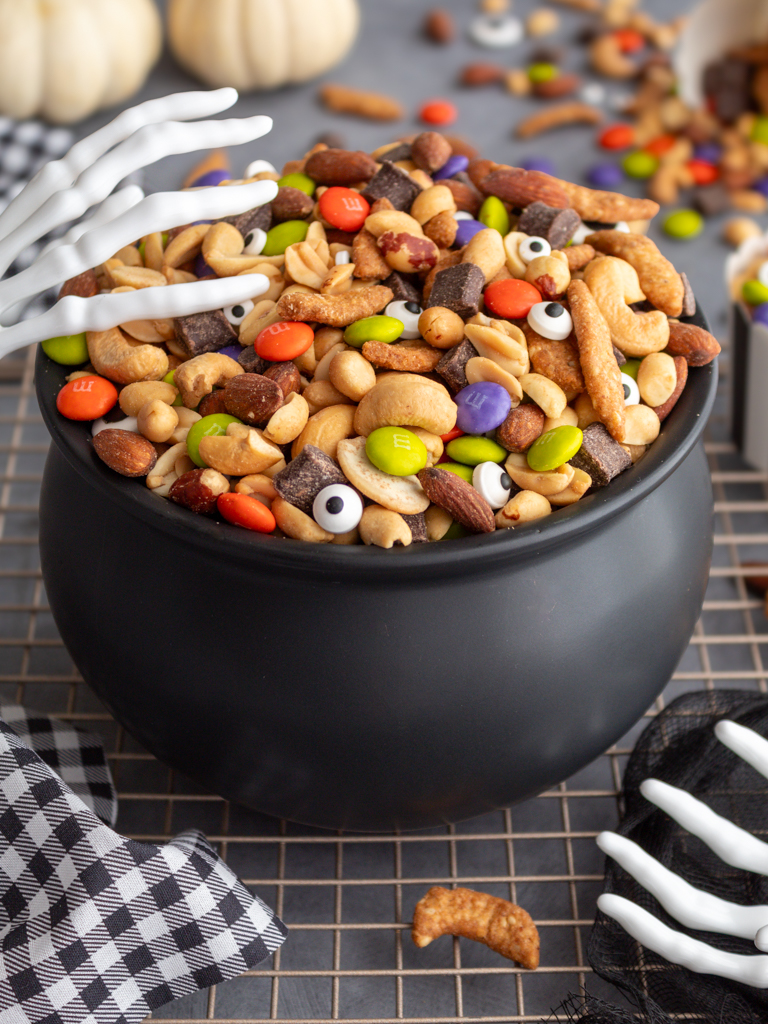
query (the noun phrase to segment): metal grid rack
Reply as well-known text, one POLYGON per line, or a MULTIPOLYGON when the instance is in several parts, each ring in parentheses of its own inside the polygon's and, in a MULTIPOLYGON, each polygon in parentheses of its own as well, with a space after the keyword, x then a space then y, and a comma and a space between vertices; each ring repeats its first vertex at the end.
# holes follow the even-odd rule
MULTIPOLYGON (((261 970, 161 1009, 154 1019, 182 1022, 271 1020, 323 1024, 341 1019, 362 1024, 391 1020, 449 1022, 541 1021, 568 995, 584 988, 615 1002, 619 996, 590 974, 584 952, 602 883, 602 860, 593 837, 617 823, 617 800, 623 766, 644 721, 587 769, 535 800, 452 827, 400 835, 332 834, 263 817, 201 792, 143 751, 108 715, 77 674, 59 638, 46 603, 37 547, 37 499, 48 439, 34 399, 32 352, 25 358, 0 361, 0 700, 24 703, 98 731, 103 737, 120 795, 119 831, 143 841, 164 841, 187 826, 202 828, 238 875, 277 910, 291 928, 290 940, 261 970), (524 905, 534 917, 542 935, 542 965, 536 973, 525 972, 477 944, 444 938, 423 951, 413 947, 407 931, 413 906, 431 884, 476 887, 524 905)), ((768 629, 761 602, 745 588, 744 560, 768 560, 768 476, 746 468, 727 439, 725 387, 721 390, 706 441, 716 499, 717 534, 707 599, 693 639, 666 691, 646 715, 655 715, 670 699, 688 690, 733 687, 768 692, 768 669, 762 660, 768 629)))

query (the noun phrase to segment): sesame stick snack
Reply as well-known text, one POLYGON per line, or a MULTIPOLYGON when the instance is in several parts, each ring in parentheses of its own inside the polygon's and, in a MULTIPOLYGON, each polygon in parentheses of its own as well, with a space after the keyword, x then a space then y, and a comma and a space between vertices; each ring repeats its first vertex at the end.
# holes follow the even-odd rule
POLYGON ((90 364, 72 373, 59 395, 58 410, 69 418, 93 420, 94 454, 122 475, 141 477, 156 496, 255 531, 309 542, 405 546, 518 526, 580 501, 641 459, 682 393, 690 367, 711 362, 720 347, 708 332, 684 320, 695 312, 690 288, 649 238, 616 230, 617 222, 648 220, 659 209, 654 202, 586 189, 551 176, 456 154, 443 135, 427 131, 410 143, 393 143, 370 154, 318 146, 279 175, 263 169, 255 175, 279 181, 274 202, 214 223, 176 226, 146 237, 63 287, 71 294, 88 295, 254 273, 269 286, 251 301, 174 319, 134 321, 78 339, 50 339, 48 357, 71 366, 87 352, 90 364))

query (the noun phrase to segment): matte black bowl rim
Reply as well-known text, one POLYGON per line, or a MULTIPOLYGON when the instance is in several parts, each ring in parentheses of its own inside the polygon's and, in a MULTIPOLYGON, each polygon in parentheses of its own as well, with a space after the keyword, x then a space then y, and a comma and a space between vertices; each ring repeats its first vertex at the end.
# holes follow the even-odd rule
MULTIPOLYGON (((143 481, 118 476, 96 457, 91 444, 90 424, 65 419, 56 410, 56 397, 71 369, 52 362, 39 347, 36 363, 36 387, 42 416, 52 438, 74 469, 104 496, 153 528, 171 534, 187 548, 197 549, 219 562, 229 559, 242 564, 255 563, 260 568, 340 581, 348 578, 360 582, 392 581, 428 578, 486 571, 569 544, 635 505, 673 473, 701 437, 716 397, 717 362, 690 371, 686 388, 645 458, 595 493, 534 523, 450 542, 421 544, 385 550, 376 547, 285 542, 191 512, 169 501, 152 495, 143 481)), ((706 327, 699 314, 690 321, 706 327)))

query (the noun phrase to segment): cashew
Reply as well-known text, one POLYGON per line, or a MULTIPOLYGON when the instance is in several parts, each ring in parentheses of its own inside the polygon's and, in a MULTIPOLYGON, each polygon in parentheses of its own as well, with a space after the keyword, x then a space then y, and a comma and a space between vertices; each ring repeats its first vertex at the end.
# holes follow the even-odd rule
POLYGON ((137 416, 142 407, 156 399, 171 405, 179 392, 173 385, 163 381, 143 381, 130 384, 122 389, 119 396, 119 404, 122 411, 128 416, 137 416))
POLYGON ((137 418, 139 432, 150 441, 160 443, 168 441, 178 425, 179 419, 175 409, 160 399, 155 399, 146 403, 139 412, 137 418))
POLYGON ((545 415, 551 418, 557 418, 562 414, 567 405, 567 398, 563 390, 549 378, 537 373, 529 373, 520 377, 520 384, 524 392, 541 408, 545 415))
POLYGON ((310 243, 303 241, 288 246, 285 251, 285 270, 293 282, 304 285, 315 290, 319 290, 328 270, 326 263, 315 251, 310 243))
POLYGON ((648 406, 655 407, 663 405, 670 397, 675 389, 677 382, 677 374, 674 359, 666 353, 656 352, 645 357, 640 364, 637 375, 637 383, 641 398, 648 406))
POLYGON ((264 429, 264 437, 276 444, 281 445, 289 443, 295 440, 304 428, 309 418, 309 407, 305 397, 295 392, 291 392, 285 400, 283 405, 272 416, 264 429))
POLYGON ((261 501, 269 507, 271 507, 272 502, 277 496, 277 492, 269 476, 262 473, 249 475, 240 479, 235 487, 235 491, 239 493, 243 493, 254 497, 261 501))
POLYGON ((599 74, 619 79, 634 77, 637 73, 637 66, 625 56, 618 40, 613 33, 607 33, 596 38, 589 48, 589 55, 592 68, 599 74))
POLYGON ((159 344, 174 336, 173 321, 168 319, 150 320, 146 319, 123 323, 119 327, 133 339, 141 342, 159 344))
POLYGON ((206 261, 220 277, 237 275, 243 271, 252 269, 264 261, 264 257, 243 255, 244 241, 242 234, 232 225, 220 220, 209 227, 202 242, 202 252, 206 261))
POLYGON ((128 384, 139 381, 160 380, 168 371, 168 358, 165 352, 151 345, 132 341, 124 335, 118 327, 102 332, 87 332, 86 337, 89 356, 96 372, 119 384, 128 384))
POLYGON ((495 520, 497 528, 511 528, 548 515, 552 512, 549 500, 540 493, 530 490, 522 490, 509 500, 505 506, 496 513, 495 520))
POLYGON ((348 481, 365 495, 385 508, 403 514, 417 514, 426 510, 430 503, 416 476, 393 476, 383 472, 374 466, 369 460, 365 450, 366 437, 355 437, 339 441, 337 452, 338 461, 348 481))
POLYGON ((566 257, 561 252, 558 256, 555 251, 551 255, 536 257, 526 267, 525 280, 537 287, 541 294, 543 300, 550 300, 563 294, 570 283, 571 277, 566 257))
POLYGON ((592 484, 592 479, 587 473, 580 469, 575 469, 574 475, 569 486, 562 491, 549 496, 549 500, 552 505, 561 506, 571 504, 579 500, 586 492, 592 484))
POLYGON ((189 360, 178 367, 174 375, 174 380, 182 395, 184 405, 188 408, 195 408, 204 396, 212 392, 214 386, 224 386, 229 379, 246 372, 234 359, 219 353, 205 353, 189 360))
POLYGON ((196 257, 200 253, 201 246, 210 226, 206 224, 198 224, 184 229, 169 242, 163 254, 163 264, 171 268, 176 268, 196 257))
POLYGON ((379 505, 369 505, 364 510, 359 526, 359 532, 364 544, 376 546, 389 549, 396 544, 408 547, 412 541, 412 534, 410 528, 400 514, 379 505))
MULTIPOLYGON (((125 246, 116 252, 114 258, 120 260, 123 265, 130 266, 135 266, 142 267, 146 265, 151 266, 151 264, 144 262, 138 249, 136 246, 125 246)), ((160 269, 156 267, 150 267, 153 269, 160 269)))
POLYGON ((584 279, 610 328, 612 343, 629 357, 642 357, 665 348, 669 339, 669 324, 665 314, 657 310, 646 313, 635 313, 627 304, 642 301, 645 297, 640 287, 637 272, 626 261, 613 257, 602 257, 592 261, 584 270, 584 279))
POLYGON ((624 440, 626 444, 636 446, 649 444, 656 439, 660 430, 660 419, 654 410, 644 405, 627 406, 625 411, 626 421, 624 440))
POLYGON ((403 233, 411 234, 420 237, 424 237, 420 222, 405 212, 394 210, 384 210, 368 216, 365 221, 365 229, 377 238, 386 232, 403 233))
POLYGON ((336 351, 330 363, 328 370, 328 378, 335 388, 354 402, 358 402, 376 385, 376 375, 372 365, 360 352, 353 349, 345 351, 336 351))
POLYGON ((238 476, 260 473, 283 457, 279 448, 265 438, 261 430, 239 423, 230 423, 225 435, 204 436, 200 441, 199 452, 201 459, 209 466, 227 475, 238 476))
POLYGON ((157 460, 151 472, 146 479, 148 488, 159 496, 167 497, 171 486, 178 477, 175 468, 176 463, 179 458, 187 454, 187 446, 185 442, 180 442, 167 449, 157 460))
POLYGON ((527 271, 527 265, 519 255, 519 244, 528 237, 524 232, 513 231, 504 236, 503 243, 505 255, 505 264, 512 276, 518 279, 524 279, 527 271))
POLYGON ((442 540, 445 535, 453 523, 453 519, 448 512, 436 505, 430 505, 425 514, 426 525, 428 541, 433 542, 442 540))
POLYGON ((492 360, 481 356, 470 358, 465 367, 465 372, 469 384, 487 381, 499 384, 508 392, 512 401, 512 408, 518 407, 523 397, 523 392, 518 378, 509 373, 492 360))
POLYGON ((334 535, 320 527, 312 518, 277 495, 272 501, 271 510, 274 516, 278 527, 289 537, 306 542, 332 543, 334 535))
POLYGON ((471 321, 465 324, 464 333, 474 346, 480 355, 491 360, 512 376, 519 377, 528 372, 530 364, 525 336, 519 328, 506 322, 491 320, 487 326, 481 323, 471 321))
POLYGON ((524 490, 529 490, 545 496, 558 493, 570 485, 574 475, 575 469, 569 464, 565 464, 552 471, 535 471, 529 467, 526 454, 509 454, 505 464, 506 471, 513 481, 518 486, 524 490))
POLYGON ((178 424, 168 440, 174 444, 185 442, 191 426, 201 418, 200 414, 183 406, 175 407, 178 418, 178 424))
POLYGON ((410 215, 422 226, 435 216, 443 212, 448 212, 452 213, 456 211, 456 206, 452 192, 447 186, 437 184, 424 189, 416 198, 411 207, 410 215))
POLYGON ((444 386, 412 374, 404 374, 379 381, 362 399, 354 415, 355 432, 365 437, 380 426, 399 426, 412 425, 421 427, 437 435, 442 435, 452 430, 455 425, 458 408, 444 386))
POLYGON ((469 262, 478 265, 485 275, 486 284, 490 282, 505 264, 506 255, 502 237, 497 230, 490 228, 485 228, 475 234, 464 249, 461 262, 465 263, 469 262))
POLYGON ((310 383, 305 387, 302 393, 308 403, 310 416, 321 410, 330 406, 347 404, 354 405, 353 400, 342 393, 328 380, 323 380, 310 383))
POLYGON ((332 458, 336 458, 338 445, 342 440, 353 436, 355 432, 353 424, 356 406, 343 404, 326 407, 309 417, 307 424, 293 443, 291 453, 292 460, 296 458, 306 444, 310 444, 320 449, 332 458))
POLYGON ((444 451, 444 444, 440 436, 417 426, 409 425, 408 429, 412 431, 424 444, 428 452, 428 459, 427 468, 429 468, 437 463, 444 451))
POLYGON ((433 306, 424 310, 419 317, 418 328, 423 338, 434 347, 442 349, 449 349, 460 343, 464 335, 464 322, 458 314, 448 308, 437 306, 433 306))

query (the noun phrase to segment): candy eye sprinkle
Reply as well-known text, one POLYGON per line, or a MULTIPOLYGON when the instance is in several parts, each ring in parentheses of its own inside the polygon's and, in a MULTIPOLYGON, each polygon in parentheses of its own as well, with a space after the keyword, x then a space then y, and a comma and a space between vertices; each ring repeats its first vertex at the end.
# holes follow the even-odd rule
POLYGON ((267 241, 267 236, 266 232, 259 228, 255 228, 247 234, 244 240, 244 245, 243 254, 253 256, 260 255, 263 251, 267 241))
POLYGON ((523 262, 527 264, 537 257, 550 255, 551 251, 551 244, 545 239, 538 236, 530 236, 521 242, 518 249, 518 253, 523 262))
POLYGON ((484 15, 477 18, 471 23, 469 31, 470 38, 479 45, 490 48, 498 48, 512 46, 519 42, 523 36, 523 24, 518 18, 507 16, 492 16, 484 15))
POLYGON ((503 466, 493 462, 484 462, 474 467, 472 482, 475 488, 493 509, 501 508, 506 504, 510 497, 512 486, 512 481, 503 466))
POLYGON ((344 534, 357 527, 362 517, 363 509, 362 501, 357 492, 351 487, 345 484, 332 484, 322 489, 315 498, 313 505, 313 517, 320 527, 333 534, 344 534))
POLYGON ((400 300, 395 300, 387 305, 384 311, 385 315, 392 317, 402 322, 403 328, 400 338, 404 340, 414 340, 421 337, 418 325, 420 316, 423 311, 421 306, 416 302, 400 300))
POLYGON ((573 327, 571 315, 565 307, 556 302, 539 302, 532 307, 527 318, 529 324, 538 334, 550 340, 564 340, 570 335, 573 327))
POLYGON ((621 375, 621 380, 624 391, 624 406, 638 405, 640 402, 639 388, 634 378, 627 374, 622 372, 621 375))
POLYGON ((245 300, 244 302, 224 308, 223 312, 230 324, 234 326, 239 326, 254 307, 253 301, 249 300, 245 300))
POLYGON ((764 286, 768 287, 768 260, 765 260, 760 266, 757 273, 757 278, 764 286))

